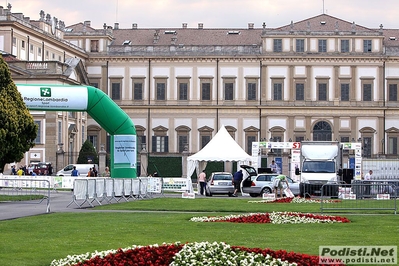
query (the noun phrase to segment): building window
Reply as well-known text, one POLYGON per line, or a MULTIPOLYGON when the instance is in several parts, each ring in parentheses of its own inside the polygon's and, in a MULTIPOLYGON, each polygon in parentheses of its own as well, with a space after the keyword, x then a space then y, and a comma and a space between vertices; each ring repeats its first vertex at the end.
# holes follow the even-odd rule
POLYGON ((342 83, 341 86, 341 101, 349 101, 349 84, 347 83, 342 83))
POLYGON ((350 52, 349 45, 349 40, 341 40, 341 53, 346 53, 350 52))
POLYGON ((46 50, 45 53, 47 60, 49 57, 49 51, 46 50))
POLYGON ((372 101, 372 84, 370 83, 366 83, 368 84, 363 84, 363 101, 372 101))
POLYGON ((132 78, 133 90, 133 100, 140 101, 144 99, 144 79, 146 78, 138 77, 134 77, 132 78))
POLYGON ((341 136, 340 141, 342 143, 349 143, 350 141, 350 137, 348 136, 341 136))
POLYGON ((272 79, 273 92, 272 99, 275 100, 279 100, 279 101, 283 100, 283 80, 279 79, 272 79))
POLYGON ((41 47, 38 47, 37 51, 38 55, 38 56, 42 56, 42 51, 41 47))
POLYGON ((256 136, 249 135, 251 136, 247 136, 246 139, 246 151, 248 154, 252 154, 252 143, 257 141, 255 140, 257 139, 256 136))
POLYGON ((273 42, 273 52, 282 52, 282 39, 274 39, 273 42))
POLYGON ((304 52, 305 50, 305 45, 304 47, 305 42, 304 39, 296 39, 296 52, 304 52))
POLYGON ((16 37, 13 37, 12 40, 12 44, 15 48, 17 45, 17 41, 16 37))
POLYGON ((189 80, 187 79, 183 79, 179 78, 177 81, 178 87, 178 100, 181 101, 185 101, 189 100, 189 80))
POLYGON ((327 52, 327 40, 323 39, 319 39, 321 40, 318 40, 318 52, 327 52))
POLYGON ((257 84, 256 82, 248 81, 247 79, 247 100, 257 100, 257 84))
POLYGON ((54 61, 55 57, 55 53, 52 53, 52 58, 54 61))
POLYGON ((119 82, 115 81, 112 81, 111 84, 111 99, 114 100, 121 100, 121 84, 120 80, 119 82))
POLYGON ((201 85, 201 100, 204 101, 209 101, 211 100, 212 90, 212 80, 207 78, 202 78, 200 79, 201 85))
POLYGON ((41 144, 41 132, 42 130, 41 125, 41 121, 34 121, 37 126, 38 130, 37 131, 37 135, 34 141, 35 144, 41 144))
POLYGON ((295 136, 295 142, 301 142, 305 140, 305 137, 303 136, 295 136))
POLYGON ((24 49, 25 49, 25 42, 23 39, 21 42, 21 48, 24 49))
POLYGON ((199 149, 201 149, 205 147, 210 141, 212 137, 212 135, 213 129, 209 127, 205 126, 198 129, 200 136, 200 141, 199 145, 200 145, 199 149))
POLYGON ((313 140, 316 141, 331 141, 332 139, 332 130, 331 126, 328 122, 324 121, 320 121, 315 124, 313 128, 313 140))
POLYGON ((145 128, 141 126, 137 125, 135 127, 136 131, 137 149, 138 151, 142 151, 144 148, 146 151, 146 143, 145 128))
POLYGON ((166 83, 166 79, 157 79, 155 80, 156 96, 156 100, 161 101, 165 101, 166 99, 167 87, 166 83))
POLYGON ((177 135, 178 151, 180 153, 182 153, 188 145, 189 143, 189 133, 191 129, 189 127, 185 126, 180 126, 176 128, 177 135))
POLYGON ((96 149, 96 148, 98 144, 98 136, 96 135, 88 135, 88 139, 92 144, 95 149, 96 149))
POLYGON ((363 157, 366 158, 371 158, 372 152, 372 137, 362 137, 363 154, 363 157))
POLYGON ((297 101, 304 101, 304 83, 296 83, 295 86, 295 96, 297 101))
POLYGON ((364 53, 371 53, 372 51, 372 40, 363 40, 363 49, 364 53))
POLYGON ((328 84, 323 82, 319 82, 321 83, 318 83, 318 100, 321 101, 327 101, 328 97, 328 84))
POLYGON ((97 40, 91 40, 90 43, 90 52, 99 52, 99 41, 97 40))
POLYGON ((32 43, 30 46, 30 53, 33 53, 34 51, 34 47, 32 43))
POLYGON ((389 84, 389 96, 388 101, 397 102, 398 98, 397 89, 397 84, 389 84))
POLYGON ((164 152, 168 152, 168 136, 153 136, 152 139, 152 152, 160 152, 158 153, 164 152))
POLYGON ((398 155, 398 137, 396 136, 392 137, 388 137, 388 154, 394 155, 398 155))
POLYGON ((224 100, 229 101, 234 100, 234 84, 235 80, 230 78, 226 79, 223 79, 224 93, 224 100))

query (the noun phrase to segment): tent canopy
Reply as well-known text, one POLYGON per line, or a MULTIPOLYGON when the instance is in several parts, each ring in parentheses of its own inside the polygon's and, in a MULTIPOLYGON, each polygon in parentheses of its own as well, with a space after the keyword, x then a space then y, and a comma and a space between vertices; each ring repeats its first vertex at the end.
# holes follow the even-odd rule
POLYGON ((207 161, 236 161, 241 162, 247 164, 251 160, 251 156, 246 153, 231 136, 226 129, 225 126, 222 126, 215 136, 211 140, 205 147, 195 154, 187 158, 187 177, 190 178, 196 168, 198 172, 204 169, 207 161), (202 164, 202 169, 199 170, 200 162, 206 162, 202 164))

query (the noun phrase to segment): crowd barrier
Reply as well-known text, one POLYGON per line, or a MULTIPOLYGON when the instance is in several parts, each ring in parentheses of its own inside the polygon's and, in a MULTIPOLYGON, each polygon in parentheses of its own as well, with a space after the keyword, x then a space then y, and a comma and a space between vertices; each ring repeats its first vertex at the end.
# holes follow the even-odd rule
POLYGON ((399 190, 399 180, 371 180, 367 181, 359 180, 355 180, 350 184, 327 184, 322 186, 321 191, 321 199, 336 199, 332 204, 321 200, 321 212, 328 211, 338 211, 336 210, 345 211, 362 211, 362 212, 370 210, 391 210, 396 214, 397 205, 396 202, 399 190))
POLYGON ((21 203, 40 204, 45 201, 46 205, 46 213, 50 213, 50 199, 51 185, 49 179, 43 179, 41 175, 36 178, 15 178, 15 176, 4 176, 0 175, 0 194, 4 201, 11 202, 16 204, 21 203), (15 200, 18 196, 23 196, 21 201, 15 200))

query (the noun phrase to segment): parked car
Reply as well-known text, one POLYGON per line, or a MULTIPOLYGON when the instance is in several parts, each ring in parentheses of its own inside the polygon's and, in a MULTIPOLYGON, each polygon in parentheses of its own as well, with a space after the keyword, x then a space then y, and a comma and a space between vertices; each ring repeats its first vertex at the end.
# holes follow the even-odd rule
POLYGON ((210 197, 214 194, 226 194, 230 196, 234 193, 234 187, 232 183, 233 174, 226 172, 215 172, 213 173, 212 173, 210 178, 208 182, 209 192, 210 190, 210 197))
MULTIPOLYGON (((256 170, 252 166, 240 165, 248 173, 248 177, 244 178, 241 184, 242 192, 248 194, 252 197, 256 197, 261 196, 265 193, 273 193, 273 180, 280 174, 272 173, 264 173, 258 174, 256 170)), ((300 195, 299 183, 286 176, 291 190, 294 195, 300 195)), ((286 188, 286 182, 283 183, 283 188, 286 188)))
MULTIPOLYGON (((49 166, 52 164, 49 162, 34 162, 33 164, 32 162, 33 172, 34 172, 38 175, 48 175, 49 173, 49 166)), ((28 174, 30 174, 29 172, 28 174)))

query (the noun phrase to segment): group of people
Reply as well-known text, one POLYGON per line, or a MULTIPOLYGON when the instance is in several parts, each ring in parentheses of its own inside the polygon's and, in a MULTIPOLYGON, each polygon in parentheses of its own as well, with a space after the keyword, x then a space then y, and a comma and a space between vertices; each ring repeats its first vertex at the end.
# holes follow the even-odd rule
POLYGON ((44 167, 42 167, 35 169, 34 165, 30 164, 27 166, 20 166, 17 171, 16 165, 13 165, 11 168, 11 175, 16 175, 20 176, 25 175, 29 175, 33 176, 40 175, 51 176, 53 173, 53 168, 51 164, 48 164, 44 167))
MULTIPOLYGON (((92 166, 94 167, 91 167, 86 175, 86 177, 98 177, 98 172, 95 165, 92 166)), ((110 177, 110 172, 109 167, 105 167, 105 169, 103 173, 102 172, 101 177, 110 177)), ((73 169, 71 173, 71 176, 80 176, 80 174, 78 170, 77 171, 76 166, 73 166, 73 169)))

